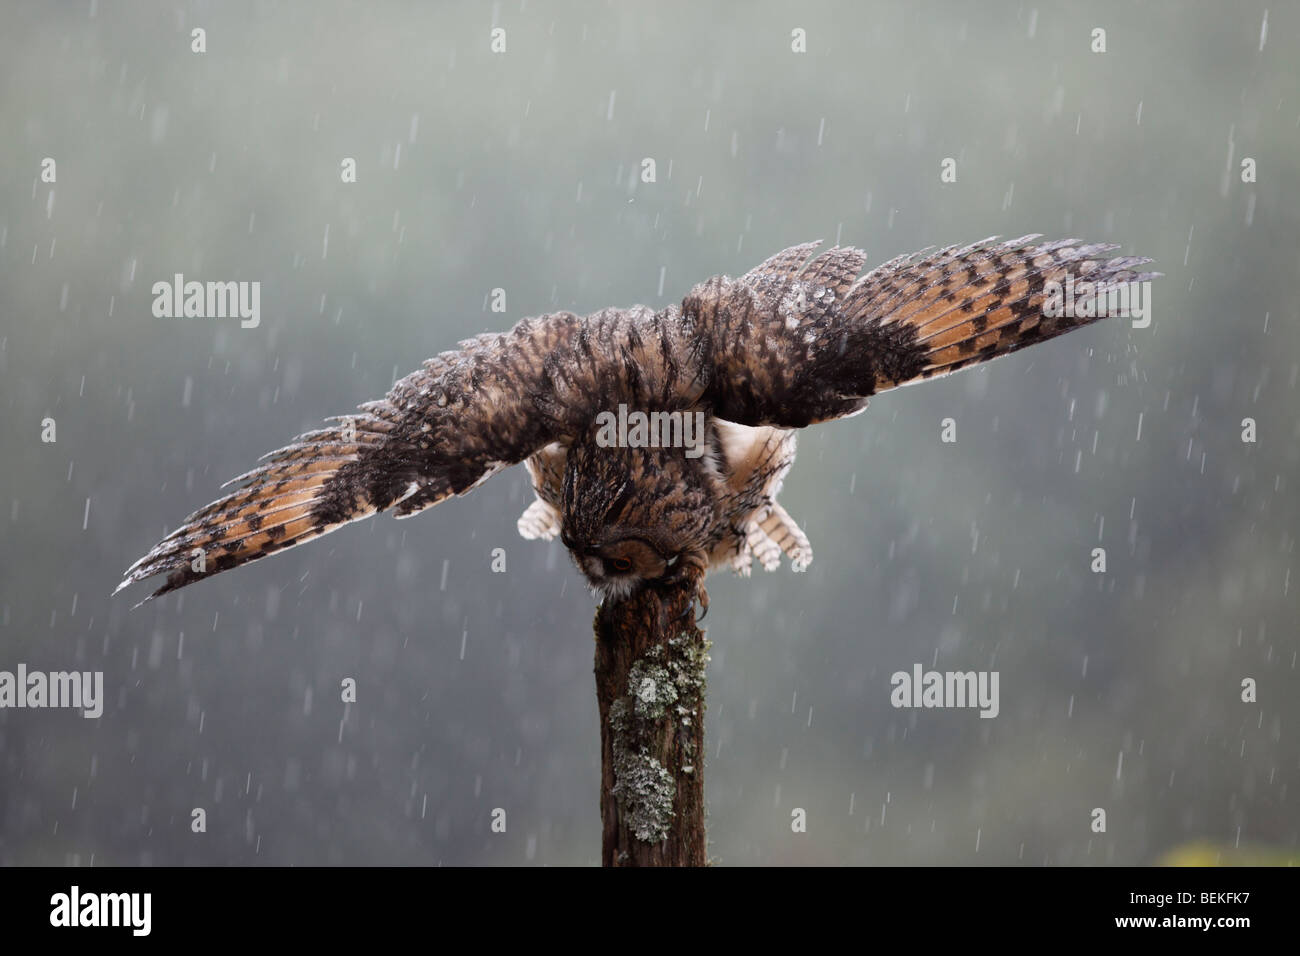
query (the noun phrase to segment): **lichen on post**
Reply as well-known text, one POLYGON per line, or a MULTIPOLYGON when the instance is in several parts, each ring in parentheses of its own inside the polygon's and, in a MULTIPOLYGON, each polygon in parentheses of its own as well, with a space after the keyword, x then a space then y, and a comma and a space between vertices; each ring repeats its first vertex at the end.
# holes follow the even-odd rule
POLYGON ((668 588, 645 589, 616 604, 601 606, 595 619, 595 671, 601 727, 602 762, 601 803, 603 824, 602 863, 606 866, 698 866, 706 864, 703 787, 705 683, 708 643, 694 621, 694 587, 685 582, 668 588))

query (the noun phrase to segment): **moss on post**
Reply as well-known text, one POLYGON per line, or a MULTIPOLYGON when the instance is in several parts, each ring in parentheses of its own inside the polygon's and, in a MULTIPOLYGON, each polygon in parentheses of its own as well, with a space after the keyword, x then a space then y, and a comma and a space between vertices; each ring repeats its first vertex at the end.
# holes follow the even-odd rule
POLYGON ((601 803, 603 823, 602 860, 604 866, 697 866, 706 864, 703 787, 705 680, 708 644, 694 619, 694 590, 688 582, 671 588, 643 590, 617 605, 600 607, 595 619, 595 671, 601 727, 602 763, 601 803))

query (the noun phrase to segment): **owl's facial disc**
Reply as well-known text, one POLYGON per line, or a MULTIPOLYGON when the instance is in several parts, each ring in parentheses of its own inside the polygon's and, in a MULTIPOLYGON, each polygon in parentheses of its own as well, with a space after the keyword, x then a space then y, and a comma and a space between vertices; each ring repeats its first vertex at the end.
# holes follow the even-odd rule
POLYGON ((593 586, 602 590, 616 591, 624 594, 629 593, 639 585, 662 578, 678 562, 675 555, 666 557, 657 546, 648 539, 640 536, 628 536, 587 544, 562 534, 562 541, 571 552, 579 569, 593 586))

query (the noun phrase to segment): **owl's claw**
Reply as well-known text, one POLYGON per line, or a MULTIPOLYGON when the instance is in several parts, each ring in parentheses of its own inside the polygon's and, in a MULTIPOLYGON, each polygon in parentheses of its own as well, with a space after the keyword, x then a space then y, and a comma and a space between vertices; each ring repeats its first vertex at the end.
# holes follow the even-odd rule
POLYGON ((681 557, 673 571, 663 579, 665 584, 672 585, 687 579, 691 581, 694 593, 691 601, 675 619, 673 623, 683 620, 694 608, 697 600, 702 611, 696 622, 702 621, 707 614, 709 606, 709 598, 704 582, 707 566, 707 560, 703 554, 686 554, 681 557))
POLYGON ((707 617, 709 606, 709 600, 707 590, 702 583, 698 583, 696 589, 694 597, 673 620, 674 624, 683 621, 694 609, 695 604, 698 600, 701 609, 700 614, 695 618, 697 624, 707 617))

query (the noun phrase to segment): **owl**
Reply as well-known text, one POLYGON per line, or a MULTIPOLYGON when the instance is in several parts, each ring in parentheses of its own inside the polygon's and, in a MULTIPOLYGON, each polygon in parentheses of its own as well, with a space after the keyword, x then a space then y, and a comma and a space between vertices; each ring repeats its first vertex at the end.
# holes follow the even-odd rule
POLYGON ((167 577, 151 598, 319 537, 349 522, 387 511, 402 519, 474 489, 504 468, 524 462, 537 495, 517 522, 525 539, 561 539, 587 583, 605 600, 620 600, 641 588, 690 580, 706 608, 705 573, 720 566, 747 575, 754 561, 771 571, 785 558, 799 571, 814 557, 808 538, 777 500, 795 456, 797 429, 859 414, 875 393, 950 373, 1049 339, 1102 317, 1119 289, 1159 274, 1139 271, 1148 258, 1107 256, 1116 246, 1063 240, 1042 243, 1033 235, 1001 243, 994 239, 899 257, 860 276, 866 257, 859 249, 835 247, 816 255, 817 242, 786 248, 739 278, 715 277, 693 288, 679 306, 610 308, 582 317, 566 311, 522 320, 507 333, 479 335, 431 359, 376 400, 264 457, 264 463, 227 483, 243 486, 195 512, 130 568, 118 589, 161 573, 167 577), (1063 288, 1075 297, 1062 309, 1063 288))

